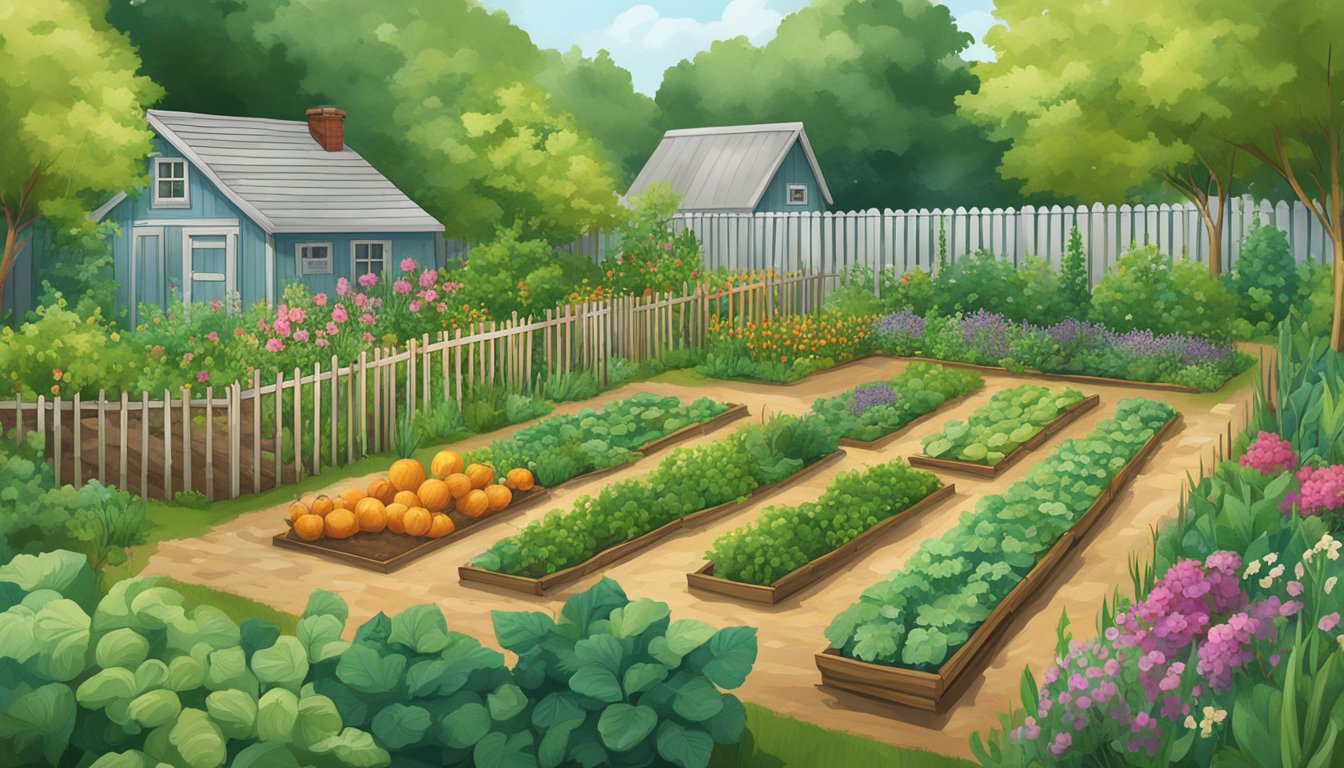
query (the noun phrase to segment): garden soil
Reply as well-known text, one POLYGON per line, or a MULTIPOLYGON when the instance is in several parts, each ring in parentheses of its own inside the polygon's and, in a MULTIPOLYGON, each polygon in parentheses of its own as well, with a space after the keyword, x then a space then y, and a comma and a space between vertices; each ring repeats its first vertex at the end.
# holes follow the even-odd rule
MULTIPOLYGON (((531 597, 458 582, 457 567, 526 523, 608 483, 645 474, 667 454, 654 454, 614 473, 563 489, 548 503, 495 526, 480 525, 439 550, 390 575, 377 574, 271 545, 271 537, 283 528, 287 503, 231 520, 202 537, 161 543, 144 570, 244 596, 299 614, 311 589, 335 590, 350 603, 352 627, 380 611, 392 613, 418 603, 435 602, 444 610, 449 626, 493 644, 492 609, 557 611, 565 599, 606 575, 617 580, 631 597, 651 597, 671 604, 673 617, 701 619, 717 626, 744 624, 758 627, 760 652, 753 673, 738 694, 744 699, 815 724, 898 745, 969 758, 969 735, 996 724, 996 714, 1018 703, 1019 675, 1026 665, 1038 676, 1052 662, 1061 610, 1073 620, 1075 636, 1092 635, 1097 607, 1117 589, 1129 593, 1128 558, 1150 556, 1152 529, 1175 515, 1186 479, 1212 463, 1221 443, 1244 425, 1255 390, 1247 376, 1213 396, 1141 391, 1117 386, 1072 385, 1101 397, 1101 403, 1014 467, 992 480, 944 474, 958 489, 952 498, 888 529, 873 547, 840 571, 775 606, 749 605, 688 592, 686 574, 702 566, 704 553, 716 536, 751 521, 763 507, 815 499, 835 473, 921 452, 919 440, 950 418, 964 419, 997 392, 1032 378, 990 373, 984 389, 876 451, 850 447, 841 462, 710 524, 669 537, 632 558, 543 597, 531 597), (1085 435, 1111 414, 1118 399, 1139 395, 1172 403, 1182 414, 1182 425, 1159 448, 1069 560, 1008 624, 988 663, 945 714, 926 713, 822 687, 813 656, 827 645, 823 631, 833 616, 907 559, 924 539, 944 533, 979 497, 1003 491, 1064 439, 1085 435)), ((897 374, 907 363, 872 357, 841 370, 819 373, 789 387, 720 381, 694 387, 659 381, 632 384, 589 402, 564 404, 556 412, 569 412, 644 390, 690 398, 704 396, 750 405, 750 420, 772 413, 805 413, 814 399, 897 374)), ((511 432, 517 426, 457 443, 457 450, 470 449, 511 432)), ((746 421, 733 423, 694 442, 713 440, 746 421)), ((366 486, 373 476, 337 486, 366 486)))

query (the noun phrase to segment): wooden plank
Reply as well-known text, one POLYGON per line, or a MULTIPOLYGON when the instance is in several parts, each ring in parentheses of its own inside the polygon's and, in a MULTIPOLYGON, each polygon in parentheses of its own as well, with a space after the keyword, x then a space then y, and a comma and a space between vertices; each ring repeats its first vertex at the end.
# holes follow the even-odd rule
POLYGON ((260 392, 260 370, 253 370, 253 391, 251 396, 252 406, 252 433, 251 456, 252 483, 253 493, 259 493, 261 489, 261 446, 262 396, 260 392))
POLYGON ((140 454, 141 458, 140 465, 141 469, 140 484, 138 491, 141 496, 149 496, 148 471, 150 462, 148 461, 150 441, 150 432, 149 428, 150 416, 148 392, 142 391, 140 416, 141 420, 141 437, 140 454))
POLYGON ((83 485, 82 448, 82 436, 81 432, 82 420, 82 411, 81 396, 79 392, 75 392, 72 402, 72 411, 71 416, 73 436, 72 445, 72 485, 77 488, 83 485))
POLYGON ((97 426, 98 430, 97 441, 97 477, 100 483, 106 485, 106 444, 107 434, 105 414, 107 407, 106 391, 100 388, 98 400, 97 426))
POLYGON ((165 388, 163 403, 164 421, 163 440, 164 466, 163 467, 165 500, 171 500, 173 496, 172 465, 172 403, 171 392, 165 388))
MULTIPOLYGON (((214 484, 213 459, 214 455, 213 408, 214 401, 213 386, 207 385, 205 395, 205 446, 204 450, 205 494, 211 500, 215 499, 214 484)), ((230 450, 232 447, 232 433, 230 430, 229 437, 230 450)), ((230 451, 230 463, 233 459, 231 449, 230 451)), ((232 413, 231 406, 228 413, 232 413)))
MULTIPOLYGON (((129 397, 127 392, 123 389, 120 396, 119 421, 119 455, 118 459, 119 477, 119 488, 129 491, 128 484, 128 413, 129 397)), ((23 419, 20 418, 20 426, 23 419)))

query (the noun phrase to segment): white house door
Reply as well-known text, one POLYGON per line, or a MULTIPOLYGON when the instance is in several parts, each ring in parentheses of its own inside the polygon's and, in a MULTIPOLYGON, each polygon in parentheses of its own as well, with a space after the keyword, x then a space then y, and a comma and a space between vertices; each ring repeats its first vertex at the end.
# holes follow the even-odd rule
POLYGON ((183 230, 183 300, 190 305, 218 301, 228 308, 228 298, 235 292, 238 230, 234 228, 187 228, 183 230))

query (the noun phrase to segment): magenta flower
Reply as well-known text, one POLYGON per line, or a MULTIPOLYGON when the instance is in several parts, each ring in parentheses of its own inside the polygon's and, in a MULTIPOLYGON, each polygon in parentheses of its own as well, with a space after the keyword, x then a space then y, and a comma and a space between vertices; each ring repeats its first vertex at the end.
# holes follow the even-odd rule
POLYGON ((259 331, 264 332, 268 331, 269 327, 265 319, 259 319, 257 323, 258 329, 259 331))
POLYGON ((1344 464, 1321 468, 1304 466, 1297 473, 1296 478, 1299 483, 1299 490, 1286 495, 1280 507, 1285 515, 1290 515, 1294 504, 1303 516, 1318 516, 1324 513, 1344 510, 1344 464))
POLYGON ((207 371, 202 370, 196 373, 195 377, 198 382, 202 383, 206 383, 209 379, 209 375, 207 371))
POLYGON ((274 331, 278 336, 287 337, 291 334, 291 328, 290 323, 286 320, 280 319, 282 320, 276 320, 272 325, 274 331))
POLYGON ((1252 468, 1264 475, 1279 474, 1293 469, 1298 462, 1291 443, 1282 439, 1276 434, 1260 430, 1255 440, 1239 460, 1240 465, 1252 468))
POLYGON ((207 339, 212 342, 219 342, 219 337, 218 332, 212 331, 207 335, 207 339))
POLYGON ((305 343, 309 341, 309 334, 307 330, 300 329, 300 330, 294 332, 293 338, 296 342, 305 343))
POLYGON ((1340 623, 1340 614, 1337 612, 1333 612, 1322 617, 1318 622, 1318 629, 1324 632, 1330 632, 1340 623))
POLYGON ((337 280, 337 294, 340 298, 346 296, 350 291, 350 286, 349 282, 346 278, 342 277, 337 280))
POLYGON ((416 262, 411 258, 404 258, 400 263, 400 267, 403 272, 413 272, 416 268, 416 262))
POLYGON ((371 313, 365 312, 357 319, 361 324, 368 325, 372 325, 374 322, 374 317, 371 313))
POLYGON ((276 353, 282 350, 284 347, 282 340, 278 338, 271 338, 266 345, 266 349, 272 353, 276 353))
POLYGON ((361 287, 368 288, 374 287, 377 283, 377 275, 373 273, 367 273, 358 277, 358 282, 361 287))
POLYGON ((333 309, 331 315, 332 322, 339 324, 346 322, 349 318, 348 314, 343 304, 337 304, 333 309))
POLYGON ((428 288, 436 283, 438 275, 435 270, 426 269, 421 274, 418 281, 421 288, 428 288))
POLYGON ((423 299, 428 302, 433 302, 437 300, 439 295, 435 290, 431 289, 427 289, 421 294, 423 299))
POLYGON ((664 244, 664 250, 669 252, 673 250, 673 243, 670 241, 664 244))
POLYGON ((312 302, 318 306, 326 306, 328 302, 328 296, 324 293, 318 293, 312 297, 312 302))
POLYGON ((410 293, 412 287, 409 281, 408 281, 403 278, 400 278, 394 282, 393 289, 395 293, 403 295, 410 293))

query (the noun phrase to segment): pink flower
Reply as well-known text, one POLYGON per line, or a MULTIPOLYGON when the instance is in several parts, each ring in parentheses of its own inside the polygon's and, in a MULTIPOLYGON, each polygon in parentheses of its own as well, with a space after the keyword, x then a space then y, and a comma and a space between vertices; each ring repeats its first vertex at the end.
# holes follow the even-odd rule
POLYGON ((432 289, 426 289, 421 295, 424 300, 430 302, 437 300, 438 296, 438 292, 432 289))
POLYGON ((361 337, 364 342, 370 344, 374 342, 374 338, 371 333, 365 332, 361 337))
POLYGON ((278 338, 271 338, 266 345, 266 349, 271 352, 274 353, 281 351, 284 347, 282 340, 278 338))
POLYGON ((313 303, 319 306, 326 306, 328 301, 327 294, 323 293, 319 293, 312 297, 313 303))
POLYGON ((673 243, 670 241, 664 244, 664 250, 669 252, 673 250, 673 243))
POLYGON ((1321 617, 1318 623, 1318 629, 1323 632, 1329 632, 1335 628, 1340 622, 1340 614, 1336 611, 1321 617))
POLYGON ((409 281, 408 281, 403 278, 400 278, 394 282, 393 289, 395 293, 403 295, 410 293, 412 287, 409 281))
POLYGON ((418 281, 421 288, 428 288, 436 283, 438 275, 435 270, 426 269, 421 274, 418 281))
POLYGON ((1300 596, 1304 592, 1304 587, 1302 583, 1295 580, 1287 582, 1286 589, 1289 596, 1294 597, 1300 596))
POLYGON ((368 325, 372 325, 374 322, 374 316, 370 313, 366 312, 361 315, 358 320, 361 324, 368 325))
POLYGON ((215 313, 219 313, 222 309, 222 302, 216 299, 211 301, 210 306, 211 312, 215 313))
POLYGON ((315 341, 315 345, 322 348, 325 348, 329 346, 329 341, 325 338, 319 338, 315 341))
POLYGON ((241 337, 246 333, 242 327, 235 327, 234 332, 235 337, 241 337))
POLYGON ((416 268, 416 262, 411 258, 404 258, 400 263, 400 267, 403 272, 413 272, 416 268))
POLYGON ((366 307, 369 303, 369 297, 364 294, 357 294, 355 297, 354 302, 357 307, 362 308, 366 307))
POLYGON ((281 337, 286 337, 290 335, 291 330, 290 323, 286 320, 276 320, 272 325, 274 332, 281 337))
POLYGON ((358 282, 361 287, 368 288, 374 287, 377 283, 377 275, 373 273, 367 273, 358 277, 358 282))
POLYGON ((296 342, 305 343, 309 341, 309 334, 307 330, 301 329, 293 333, 293 338, 296 342))
POLYGON ((418 300, 412 300, 409 305, 409 311, 412 313, 418 313, 421 308, 421 302, 418 300))
POLYGON ((182 359, 184 363, 190 363, 194 358, 194 353, 188 352, 183 354, 182 359))
POLYGON ((441 314, 445 313, 447 310, 447 305, 442 302, 436 304, 436 311, 441 314))
POLYGON ((209 375, 207 371, 198 371, 195 376, 196 380, 201 383, 205 383, 209 380, 209 375))
POLYGON ((1290 443, 1273 433, 1260 431, 1256 439, 1248 448, 1245 454, 1239 460, 1240 465, 1253 468, 1263 475, 1280 474, 1294 468, 1297 462, 1297 458, 1290 443))
POLYGON ((265 319, 259 319, 257 323, 258 330, 262 332, 266 332, 270 329, 265 319))
POLYGON ((218 332, 212 331, 207 335, 207 339, 212 342, 219 342, 219 337, 218 332))
POLYGON ((292 323, 302 323, 306 317, 306 312, 302 308, 296 307, 291 307, 288 313, 288 320, 292 323))
POLYGON ((339 334, 339 329, 335 322, 327 322, 325 328, 327 335, 335 336, 339 334))
POLYGON ((350 289, 349 281, 346 278, 342 277, 337 280, 337 295, 340 297, 344 297, 349 293, 350 289))
POLYGON ((343 304, 338 304, 333 309, 331 315, 332 321, 338 324, 346 322, 349 318, 348 314, 343 304))

